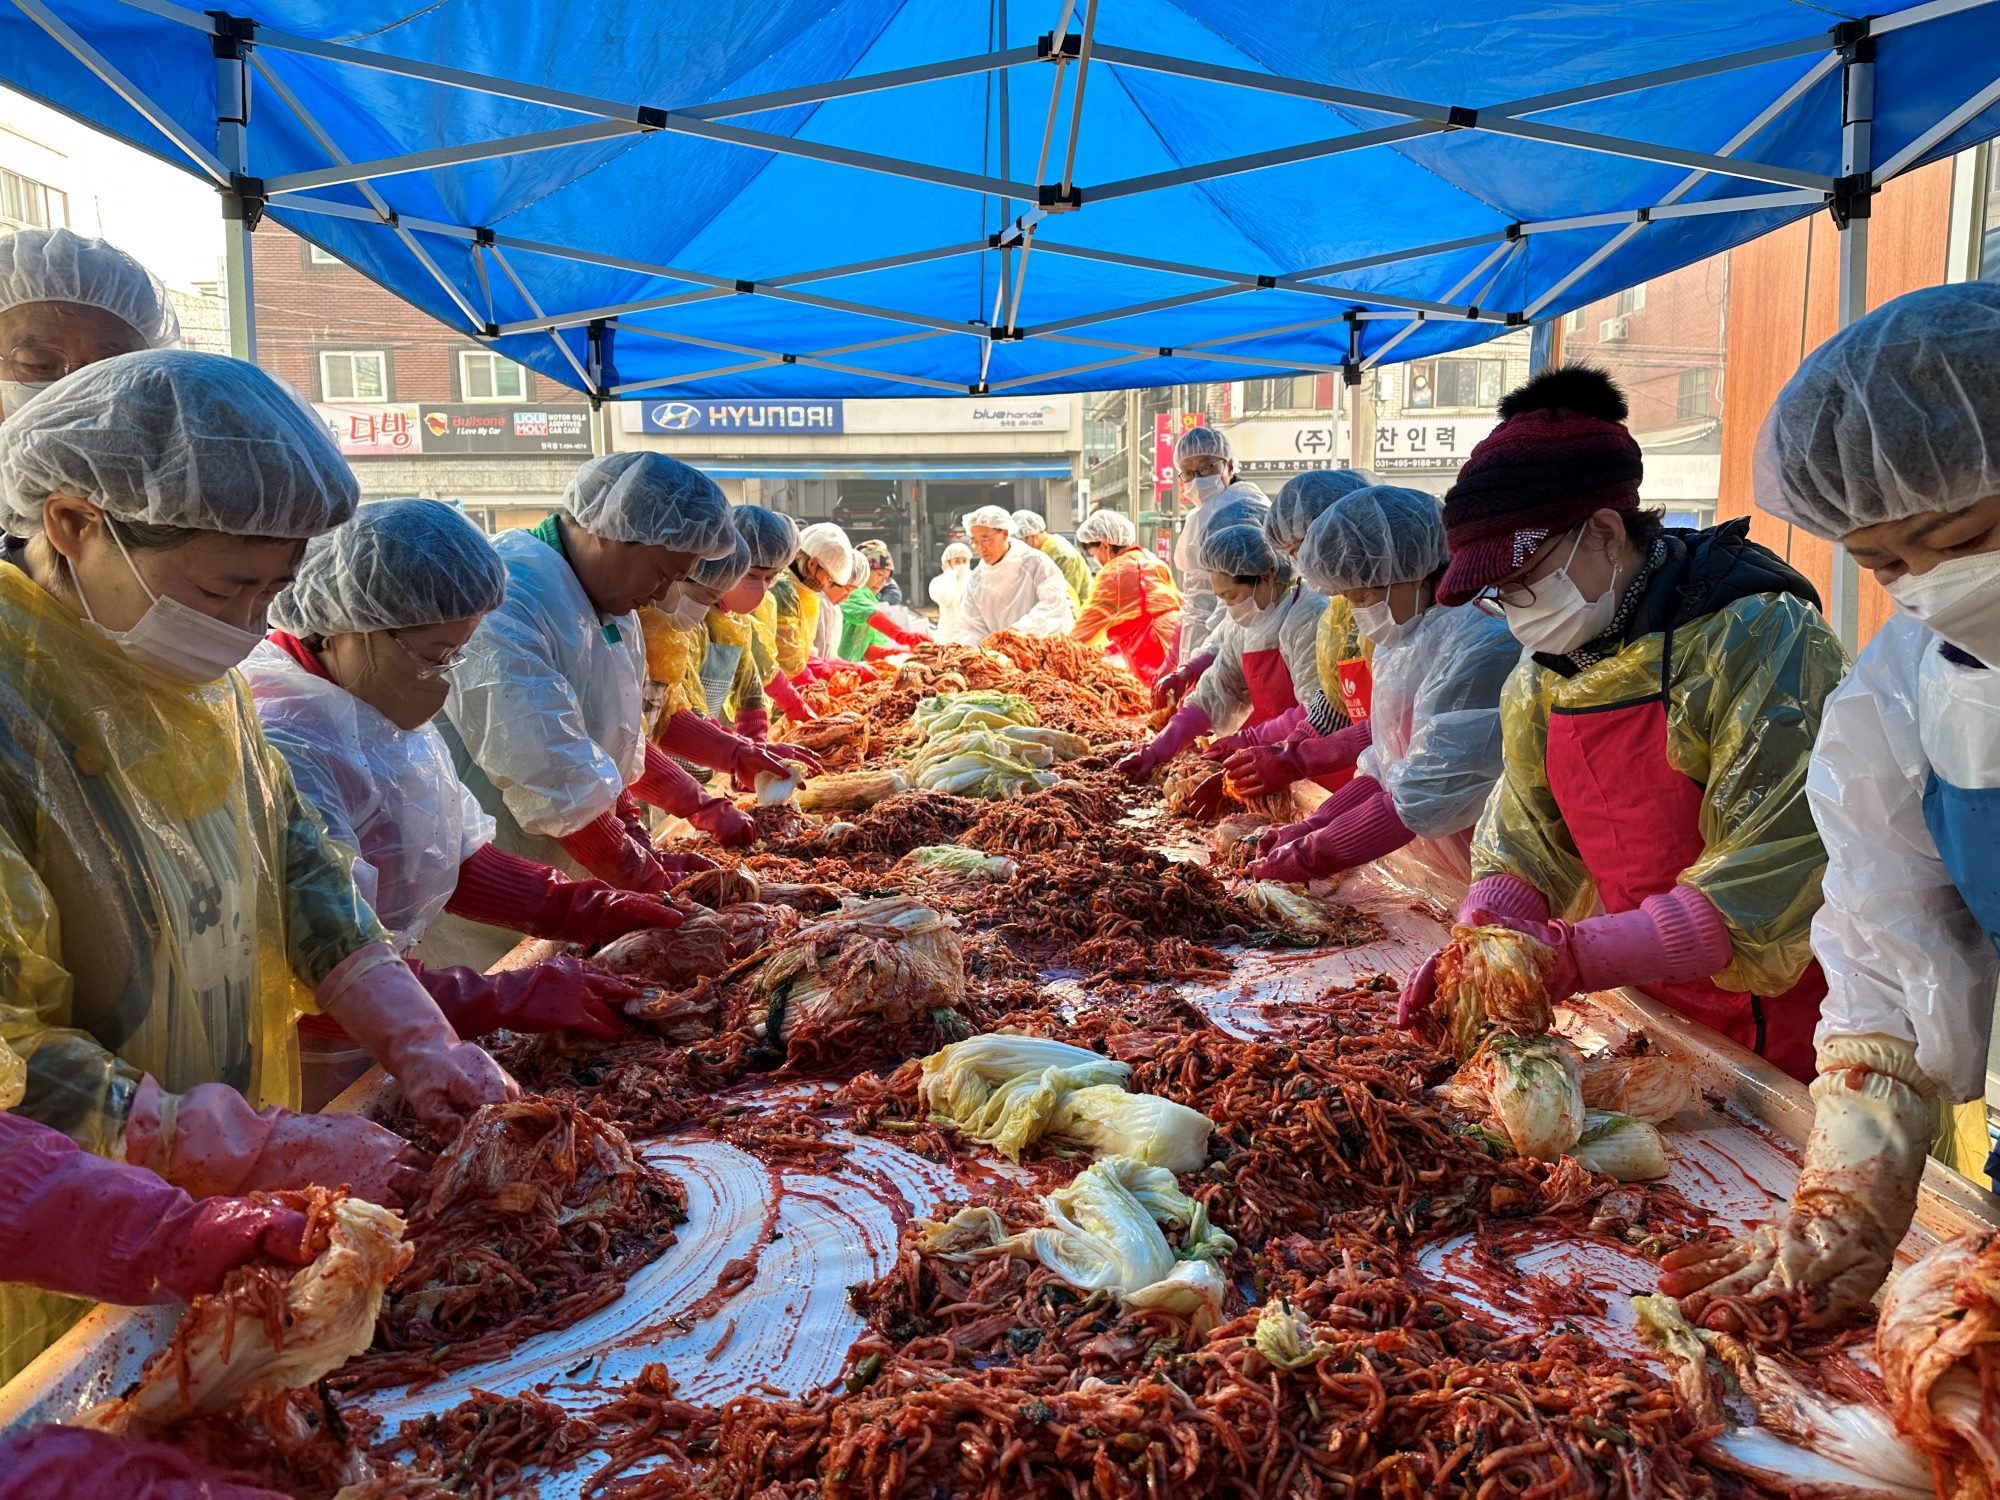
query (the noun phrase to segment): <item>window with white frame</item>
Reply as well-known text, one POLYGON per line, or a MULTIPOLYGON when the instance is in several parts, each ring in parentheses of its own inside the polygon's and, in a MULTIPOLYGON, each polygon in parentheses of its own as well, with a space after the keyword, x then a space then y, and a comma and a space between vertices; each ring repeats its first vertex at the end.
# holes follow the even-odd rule
POLYGON ((1438 359, 1413 363, 1410 368, 1406 405, 1410 410, 1495 407, 1501 398, 1504 375, 1504 360, 1438 359))
POLYGON ((1623 317, 1644 308, 1646 304, 1646 284, 1642 283, 1619 292, 1616 299, 1615 315, 1623 317))
POLYGON ((343 264, 339 257, 316 244, 308 244, 308 260, 310 264, 317 266, 337 266, 343 264))
POLYGON ((387 353, 379 350, 324 350, 319 353, 321 398, 329 402, 379 402, 388 399, 387 353))
POLYGON ((519 364, 486 350, 466 350, 459 353, 460 390, 466 401, 505 401, 520 400, 526 397, 526 371, 519 364))
POLYGON ((0 169, 0 218, 14 228, 36 228, 65 227, 67 223, 67 195, 39 182, 6 169, 0 169))
POLYGON ((1679 422, 1684 423, 1702 420, 1709 415, 1712 372, 1708 367, 1682 370, 1678 376, 1677 405, 1676 417, 1679 422))
POLYGON ((1569 312, 1564 316, 1562 327, 1563 334, 1571 336, 1581 334, 1585 328, 1587 308, 1580 307, 1569 312))

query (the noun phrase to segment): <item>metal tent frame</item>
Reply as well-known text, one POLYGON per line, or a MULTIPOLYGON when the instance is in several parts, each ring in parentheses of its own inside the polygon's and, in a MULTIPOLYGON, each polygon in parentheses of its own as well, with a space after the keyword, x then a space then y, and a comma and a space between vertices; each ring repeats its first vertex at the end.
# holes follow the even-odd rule
MULTIPOLYGON (((313 225, 359 224, 395 239, 471 341, 547 344, 531 363, 600 401, 682 386, 695 394, 794 365, 853 382, 854 393, 971 394, 1169 382, 1141 372, 1180 361, 1174 382, 1280 370, 1341 373, 1351 385, 1377 364, 1414 356, 1411 340, 1442 323, 1460 344, 1540 321, 1603 292, 1590 278, 1653 226, 1731 214, 1756 233, 1825 207, 1839 224, 1839 317, 1843 326, 1865 310, 1870 201, 1885 182, 1943 150, 2000 104, 2000 68, 1880 161, 1875 158, 1876 50, 1885 39, 2000 5, 2000 0, 1930 0, 1791 40, 1479 107, 1440 103, 1112 44, 1098 37, 1099 1, 1062 0, 1051 30, 1029 45, 675 106, 613 99, 280 30, 245 17, 153 0, 116 0, 127 14, 204 38, 215 62, 213 146, 54 8, 66 0, 7 1, 159 135, 156 145, 214 184, 223 209, 233 349, 251 358, 256 340, 249 237, 268 209, 313 238, 313 225), (413 187, 472 166, 659 134, 694 137, 774 158, 802 158, 867 180, 892 178, 977 197, 996 211, 986 236, 757 278, 629 256, 406 211, 413 187), (1235 269, 1093 246, 1057 229, 1086 225, 1098 206, 1447 135, 1508 140, 1685 172, 1651 202, 1545 219, 1283 271, 1235 269), (1197 80, 1245 99, 1276 96, 1326 107, 1366 128, 1136 175, 1090 181, 1077 171, 1088 84, 1103 69, 1197 80), (970 171, 734 123, 745 117, 977 78, 998 94, 1002 141, 998 171, 970 171), (574 123, 359 161, 306 102, 302 80, 353 69, 558 112, 574 123), (1782 65, 1787 81, 1711 151, 1583 129, 1543 118, 1575 107, 1782 65), (976 257, 990 270, 991 303, 939 311, 811 290, 815 284, 976 257), (1023 324, 1019 316, 1032 265, 1037 283, 1100 267, 1191 280, 1192 288, 1023 324), (674 316, 731 298, 837 315, 865 336, 787 347, 674 316), (523 258, 599 268, 668 283, 673 290, 594 305, 548 306, 523 258), (1838 173, 1755 156, 1749 149, 1801 110, 1834 98, 1841 113, 1838 173), (281 109, 325 157, 325 165, 261 178, 250 173, 258 107, 281 109), (1032 181, 1012 175, 1006 124, 1014 82, 1036 68, 1049 74, 1047 109, 1032 181), (717 354, 721 361, 636 379, 619 375, 609 350, 620 336, 717 354), (1558 278, 1536 288, 1511 275, 1541 236, 1612 230, 1558 278), (868 356, 969 339, 977 349, 976 379, 886 367, 868 356), (1201 307, 1247 296, 1285 309, 1215 337, 1186 315, 1201 307), (994 372, 995 351, 1033 344, 1075 361, 1012 376, 994 372), (1369 284, 1368 272, 1435 262, 1418 294, 1369 284), (1131 325, 1163 326, 1197 329, 1185 342, 1136 341, 1131 325)), ((1851 564, 1838 570, 1829 612, 1846 640, 1856 633, 1856 580, 1851 564)), ((992 0, 1004 41, 1007 0, 992 0)))

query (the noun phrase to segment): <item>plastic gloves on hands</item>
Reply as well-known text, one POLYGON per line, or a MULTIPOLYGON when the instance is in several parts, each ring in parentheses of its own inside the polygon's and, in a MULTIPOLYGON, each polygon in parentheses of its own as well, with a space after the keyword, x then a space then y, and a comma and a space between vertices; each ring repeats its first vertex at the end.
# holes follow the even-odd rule
POLYGON ((1207 712, 1197 704, 1189 704, 1179 710, 1151 743, 1118 762, 1116 769, 1132 781, 1144 780, 1160 767, 1173 759, 1212 727, 1207 712))
POLYGON ((1153 705, 1156 710, 1173 707, 1191 690, 1214 660, 1213 653, 1196 657, 1158 679, 1153 690, 1153 705))
POLYGON ((552 940, 577 943, 593 949, 630 932, 656 927, 679 927, 683 915, 652 896, 620 890, 601 880, 574 881, 557 871, 486 844, 460 865, 458 883, 446 910, 464 918, 552 940))
POLYGON ((598 1040, 611 1041, 630 1033, 617 1006, 623 1001, 640 998, 642 988, 579 959, 565 956, 499 974, 483 974, 468 967, 412 968, 455 1032, 462 1037, 477 1037, 502 1028, 529 1033, 572 1031, 598 1040))
POLYGON ((751 817, 726 800, 717 798, 706 801, 686 819, 695 827, 707 833, 725 848, 744 848, 756 843, 757 826, 751 817))
POLYGON ((316 996, 320 1007, 400 1082, 406 1099, 421 1121, 444 1136, 452 1136, 478 1107, 519 1097, 519 1087, 483 1049, 459 1039, 412 971, 383 942, 352 954, 321 983, 316 996))
POLYGON ((1935 1085, 1917 1068, 1914 1044, 1900 1038, 1874 1035, 1830 1038, 1818 1050, 1819 1075, 1810 1089, 1816 1110, 1794 1198, 1783 1215, 1732 1246, 1689 1246, 1664 1257, 1661 1290, 1682 1299, 1689 1319, 1728 1331, 1740 1331, 1740 1318, 1728 1306, 1710 1308, 1718 1296, 1783 1300, 1805 1328, 1829 1326, 1866 1307, 1892 1267, 1894 1252, 1910 1226, 1936 1121, 1935 1085))

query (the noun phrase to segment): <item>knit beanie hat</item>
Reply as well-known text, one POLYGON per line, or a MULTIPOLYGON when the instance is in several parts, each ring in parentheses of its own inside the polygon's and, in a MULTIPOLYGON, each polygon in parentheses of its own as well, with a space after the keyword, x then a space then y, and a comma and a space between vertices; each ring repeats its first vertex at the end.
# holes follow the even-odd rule
POLYGON ((1544 373, 1508 395, 1499 406, 1500 425, 1474 447, 1445 498, 1443 516, 1450 561, 1435 591, 1438 602, 1448 606, 1466 603, 1520 568, 1550 535, 1583 523, 1595 510, 1636 510, 1643 467, 1640 449, 1624 423, 1629 408, 1621 391, 1606 373, 1586 366, 1569 366, 1544 373))

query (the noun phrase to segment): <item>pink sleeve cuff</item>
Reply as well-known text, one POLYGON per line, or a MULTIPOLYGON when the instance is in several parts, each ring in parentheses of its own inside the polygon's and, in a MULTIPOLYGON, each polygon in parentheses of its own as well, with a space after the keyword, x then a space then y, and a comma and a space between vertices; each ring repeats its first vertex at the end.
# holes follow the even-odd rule
POLYGON ((1372 730, 1368 720, 1342 728, 1329 735, 1309 735, 1296 740, 1298 760, 1305 778, 1311 779, 1345 770, 1353 766, 1360 755, 1372 742, 1372 730))
POLYGON ((1458 911, 1458 921, 1470 925, 1489 925, 1496 917, 1544 923, 1550 919, 1550 909, 1546 898, 1528 882, 1512 874, 1498 874, 1482 878, 1470 888, 1458 911))
POLYGON ((1628 984, 1688 981, 1708 977, 1727 965, 1734 951, 1727 925, 1713 903, 1692 887, 1677 885, 1669 891, 1646 899, 1638 910, 1589 918, 1573 928, 1572 945, 1580 990, 1598 990, 1628 984))
POLYGON ((1278 744, 1306 725, 1306 710, 1301 704, 1248 728, 1242 732, 1241 738, 1245 744, 1267 745, 1278 744))
POLYGON ((1414 836, 1397 814, 1390 794, 1371 778, 1358 778, 1329 801, 1329 805, 1356 788, 1364 789, 1349 808, 1312 838, 1313 842, 1311 861, 1317 872, 1329 874, 1361 865, 1404 847, 1414 836))

